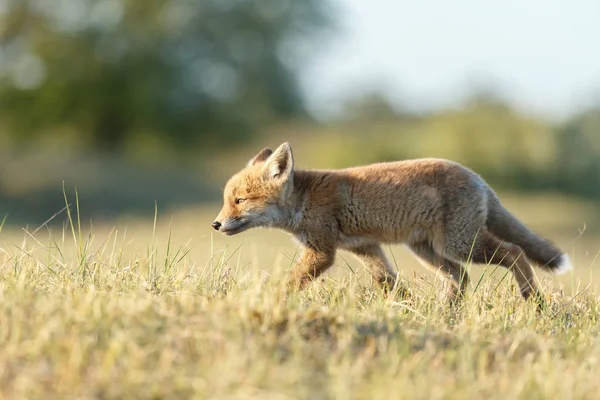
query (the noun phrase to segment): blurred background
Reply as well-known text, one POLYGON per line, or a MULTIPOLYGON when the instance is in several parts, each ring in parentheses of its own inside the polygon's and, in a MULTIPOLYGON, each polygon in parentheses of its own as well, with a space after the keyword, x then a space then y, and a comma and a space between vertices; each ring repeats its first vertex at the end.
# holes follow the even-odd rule
MULTIPOLYGON (((470 166, 497 188, 518 216, 571 250, 576 242, 585 263, 592 263, 600 247, 600 101, 600 3, 594 0, 556 1, 539 0, 492 3, 473 0, 441 1, 347 0, 0 0, 0 221, 4 219, 4 230, 39 226, 65 207, 65 192, 72 203, 77 192, 82 220, 108 226, 137 218, 153 219, 155 203, 167 222, 174 216, 173 228, 195 239, 206 237, 226 179, 263 147, 291 141, 298 167, 326 168, 416 157, 447 157, 470 166)), ((51 223, 65 222, 64 212, 51 223)))

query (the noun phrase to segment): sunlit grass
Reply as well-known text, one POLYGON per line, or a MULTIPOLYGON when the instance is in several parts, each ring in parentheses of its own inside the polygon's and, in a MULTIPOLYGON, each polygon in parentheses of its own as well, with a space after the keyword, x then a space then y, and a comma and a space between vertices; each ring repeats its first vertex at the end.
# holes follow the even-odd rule
MULTIPOLYGON (((55 219, 67 219, 63 229, 42 227, 25 231, 2 227, 0 247, 0 393, 3 398, 216 398, 222 399, 355 398, 367 399, 504 398, 593 399, 598 394, 599 330, 600 302, 592 279, 595 237, 587 239, 587 264, 578 263, 574 274, 558 279, 540 273, 549 306, 541 312, 521 299, 511 277, 494 266, 471 266, 472 282, 465 301, 455 308, 448 307, 441 282, 394 246, 387 249, 412 293, 411 298, 385 297, 348 253, 339 253, 334 269, 300 293, 286 293, 282 284, 297 249, 283 233, 257 230, 231 238, 211 235, 209 224, 213 211, 187 212, 163 218, 158 210, 147 220, 133 222, 126 228, 118 221, 91 227, 80 222, 76 198, 70 208, 55 219)), ((576 232, 561 243, 577 238, 576 232)))

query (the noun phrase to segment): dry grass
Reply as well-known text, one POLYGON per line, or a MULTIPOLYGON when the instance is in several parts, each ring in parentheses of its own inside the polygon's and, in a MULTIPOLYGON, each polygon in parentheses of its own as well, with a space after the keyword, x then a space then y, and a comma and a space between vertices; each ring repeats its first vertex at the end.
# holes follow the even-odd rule
POLYGON ((538 315, 534 305, 522 302, 510 278, 494 267, 472 267, 474 278, 467 300, 457 309, 449 309, 444 300, 439 282, 396 247, 389 248, 413 294, 410 299, 386 298, 374 287, 362 270, 347 254, 340 253, 334 271, 302 292, 285 296, 280 280, 290 264, 296 248, 280 232, 254 231, 232 238, 212 237, 208 230, 213 211, 176 213, 171 220, 129 221, 127 233, 118 220, 90 228, 41 229, 34 235, 4 228, 0 245, 0 398, 82 398, 325 399, 404 399, 470 398, 597 399, 600 356, 600 301, 593 286, 592 266, 598 247, 597 237, 585 235, 570 248, 578 227, 553 227, 560 235, 560 242, 576 260, 576 273, 559 279, 542 276, 550 302, 548 309, 538 315))

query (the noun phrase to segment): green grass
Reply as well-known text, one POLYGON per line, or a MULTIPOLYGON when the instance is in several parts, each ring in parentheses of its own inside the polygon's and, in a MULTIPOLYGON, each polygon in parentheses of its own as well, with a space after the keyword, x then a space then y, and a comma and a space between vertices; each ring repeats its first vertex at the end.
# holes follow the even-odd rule
POLYGON ((594 284, 594 262, 600 242, 597 236, 578 232, 579 220, 570 225, 564 213, 577 221, 582 205, 556 207, 521 201, 518 213, 535 228, 558 240, 576 261, 576 272, 561 278, 539 274, 550 304, 542 313, 519 297, 512 278, 493 266, 471 266, 473 280, 466 301, 453 310, 446 305, 440 282, 395 245, 387 249, 397 262, 403 280, 413 293, 409 299, 389 298, 380 293, 357 263, 346 253, 340 253, 332 271, 300 293, 285 294, 282 282, 296 249, 283 232, 256 230, 230 238, 212 235, 209 224, 215 210, 183 211, 163 220, 160 211, 155 219, 104 222, 92 228, 79 222, 77 206, 70 209, 72 222, 61 229, 40 228, 35 234, 5 227, 0 229, 0 398, 58 398, 345 399, 509 399, 594 399, 600 389, 598 371, 600 360, 600 302, 594 284), (557 218, 526 219, 545 207, 556 212, 557 218), (548 220, 566 221, 559 226, 549 224, 548 220))

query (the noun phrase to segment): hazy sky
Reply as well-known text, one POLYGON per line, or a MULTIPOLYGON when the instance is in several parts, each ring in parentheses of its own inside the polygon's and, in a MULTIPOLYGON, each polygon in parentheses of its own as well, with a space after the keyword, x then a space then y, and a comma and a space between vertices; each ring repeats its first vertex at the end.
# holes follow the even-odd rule
POLYGON ((323 114, 334 114, 341 98, 362 89, 372 87, 382 88, 400 102, 415 108, 447 106, 463 98, 475 81, 490 84, 511 101, 529 111, 561 117, 600 97, 600 0, 412 0, 336 0, 343 31, 333 41, 320 48, 322 56, 305 72, 304 82, 313 110, 323 114))

